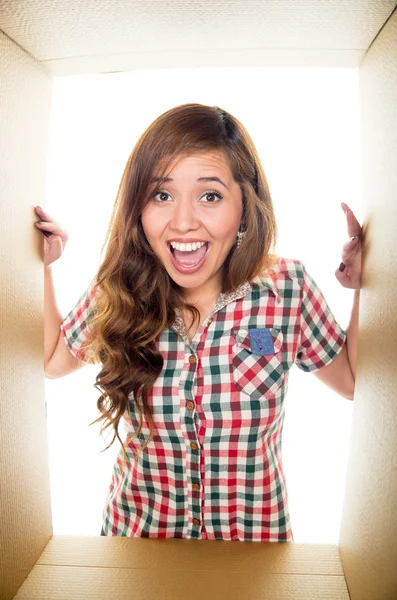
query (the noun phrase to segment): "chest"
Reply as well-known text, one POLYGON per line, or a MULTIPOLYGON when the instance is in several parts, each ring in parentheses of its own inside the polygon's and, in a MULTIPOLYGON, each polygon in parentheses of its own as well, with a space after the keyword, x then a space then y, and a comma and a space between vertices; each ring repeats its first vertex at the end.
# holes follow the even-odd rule
MULTIPOLYGON (((148 401, 152 411, 156 431, 163 444, 169 444, 169 448, 178 441, 182 449, 193 434, 202 442, 222 445, 222 439, 242 439, 249 436, 258 440, 282 420, 284 399, 287 388, 288 372, 293 360, 292 348, 287 331, 273 326, 273 322, 259 329, 257 320, 252 318, 242 319, 236 323, 217 323, 215 314, 214 321, 206 325, 194 344, 187 343, 175 332, 169 331, 160 341, 159 347, 164 359, 163 368, 149 395, 148 401), (250 331, 262 331, 262 353, 256 344, 258 336, 250 336, 250 331)), ((140 440, 145 439, 149 429, 145 417, 140 440)), ((140 420, 131 406, 134 431, 140 420)))
MULTIPOLYGON (((163 358, 163 367, 149 394, 148 400, 159 439, 169 439, 171 449, 172 440, 179 440, 182 449, 193 431, 207 440, 221 440, 223 436, 261 436, 273 431, 272 427, 283 418, 283 404, 288 382, 289 371, 294 362, 299 343, 298 295, 291 294, 292 299, 288 304, 276 303, 276 298, 262 293, 213 309, 209 308, 206 315, 202 308, 200 323, 191 325, 190 313, 176 320, 172 327, 163 332, 156 341, 156 346, 163 358)), ((130 407, 132 420, 128 427, 135 430, 139 423, 139 417, 135 412, 134 401, 130 407)), ((144 417, 142 440, 146 435, 150 427, 144 417)))
POLYGON ((167 403, 170 413, 175 417, 178 411, 184 411, 184 403, 188 400, 195 401, 199 400, 202 406, 212 410, 211 406, 220 402, 226 407, 243 402, 271 398, 279 392, 293 363, 299 340, 298 330, 293 322, 293 316, 286 318, 285 312, 277 316, 274 311, 266 312, 262 307, 260 310, 243 312, 221 311, 207 316, 199 325, 195 324, 186 331, 185 322, 180 322, 177 330, 172 328, 162 333, 157 343, 157 348, 163 356, 163 367, 150 395, 150 401, 155 412, 161 415, 167 403))

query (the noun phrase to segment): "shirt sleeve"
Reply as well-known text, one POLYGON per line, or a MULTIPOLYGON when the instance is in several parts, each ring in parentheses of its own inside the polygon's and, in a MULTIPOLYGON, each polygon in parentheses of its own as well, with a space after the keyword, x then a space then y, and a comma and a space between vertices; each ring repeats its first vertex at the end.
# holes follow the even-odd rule
POLYGON ((302 262, 303 274, 303 281, 300 320, 300 340, 296 356, 295 362, 300 369, 306 372, 316 371, 332 362, 343 348, 347 337, 346 333, 338 323, 335 318, 321 290, 315 281, 307 271, 302 262))
POLYGON ((83 342, 88 339, 91 334, 89 323, 95 313, 95 309, 96 301, 95 302, 96 292, 94 286, 96 279, 95 277, 90 283, 88 287, 81 296, 74 307, 65 318, 60 326, 61 331, 66 345, 75 358, 82 362, 89 363, 93 363, 93 355, 82 347, 83 342))

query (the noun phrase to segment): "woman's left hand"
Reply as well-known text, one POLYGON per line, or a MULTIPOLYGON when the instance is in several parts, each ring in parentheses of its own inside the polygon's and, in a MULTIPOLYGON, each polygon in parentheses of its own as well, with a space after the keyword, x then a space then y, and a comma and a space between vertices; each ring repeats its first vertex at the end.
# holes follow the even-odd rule
POLYGON ((342 202, 341 205, 346 215, 348 235, 350 240, 344 244, 342 252, 342 261, 341 266, 345 265, 343 272, 338 268, 335 272, 335 276, 343 287, 359 290, 361 286, 361 269, 362 247, 362 228, 355 216, 347 204, 342 202))

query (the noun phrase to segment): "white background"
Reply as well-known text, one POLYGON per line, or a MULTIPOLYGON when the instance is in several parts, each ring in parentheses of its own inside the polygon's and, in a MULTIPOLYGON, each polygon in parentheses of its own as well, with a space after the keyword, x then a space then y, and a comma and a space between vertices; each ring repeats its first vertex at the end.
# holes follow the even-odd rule
MULTIPOLYGON (((339 203, 346 201, 362 224, 360 208, 360 183, 358 69, 215 68, 201 69, 139 70, 127 73, 55 78, 53 100, 46 210, 68 229, 70 238, 63 256, 53 267, 58 306, 64 318, 85 290, 99 266, 101 250, 121 176, 128 157, 139 137, 155 118, 176 105, 193 102, 220 106, 238 118, 247 128, 260 155, 269 183, 279 229, 276 252, 286 257, 302 260, 324 294, 337 320, 344 329, 348 327, 354 292, 341 287, 334 274, 341 260, 342 245, 348 240, 345 215, 339 203)), ((283 462, 286 476, 293 533, 296 543, 338 543, 352 416, 354 403, 336 395, 310 373, 303 373, 295 365, 290 372, 283 440, 283 462)), ((49 439, 51 487, 54 534, 100 535, 102 514, 118 444, 101 453, 107 443, 98 435, 99 425, 88 426, 97 416, 96 401, 101 393, 93 386, 99 366, 90 365, 59 380, 45 380, 49 439)))

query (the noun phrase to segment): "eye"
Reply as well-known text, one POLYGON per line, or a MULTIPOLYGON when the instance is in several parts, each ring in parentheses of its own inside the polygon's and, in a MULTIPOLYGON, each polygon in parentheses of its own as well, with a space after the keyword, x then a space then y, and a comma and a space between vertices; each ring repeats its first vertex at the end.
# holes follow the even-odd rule
POLYGON ((153 197, 153 199, 160 203, 163 203, 167 201, 167 200, 168 199, 163 197, 165 196, 169 197, 169 194, 167 192, 163 191, 158 191, 153 197), (162 197, 161 199, 157 199, 157 196, 161 196, 162 197))
MULTIPOLYGON (((207 197, 207 203, 215 203, 219 200, 223 199, 223 196, 218 192, 214 190, 210 190, 205 193, 202 197, 207 197), (212 199, 208 199, 209 196, 212 199)), ((153 197, 153 199, 157 202, 162 203, 166 203, 168 200, 170 196, 167 192, 159 190, 153 197)))
POLYGON ((216 198, 216 199, 211 200, 207 200, 208 203, 214 203, 218 201, 219 200, 223 199, 223 197, 219 192, 212 190, 214 191, 209 191, 204 194, 204 198, 206 196, 212 196, 216 198))

